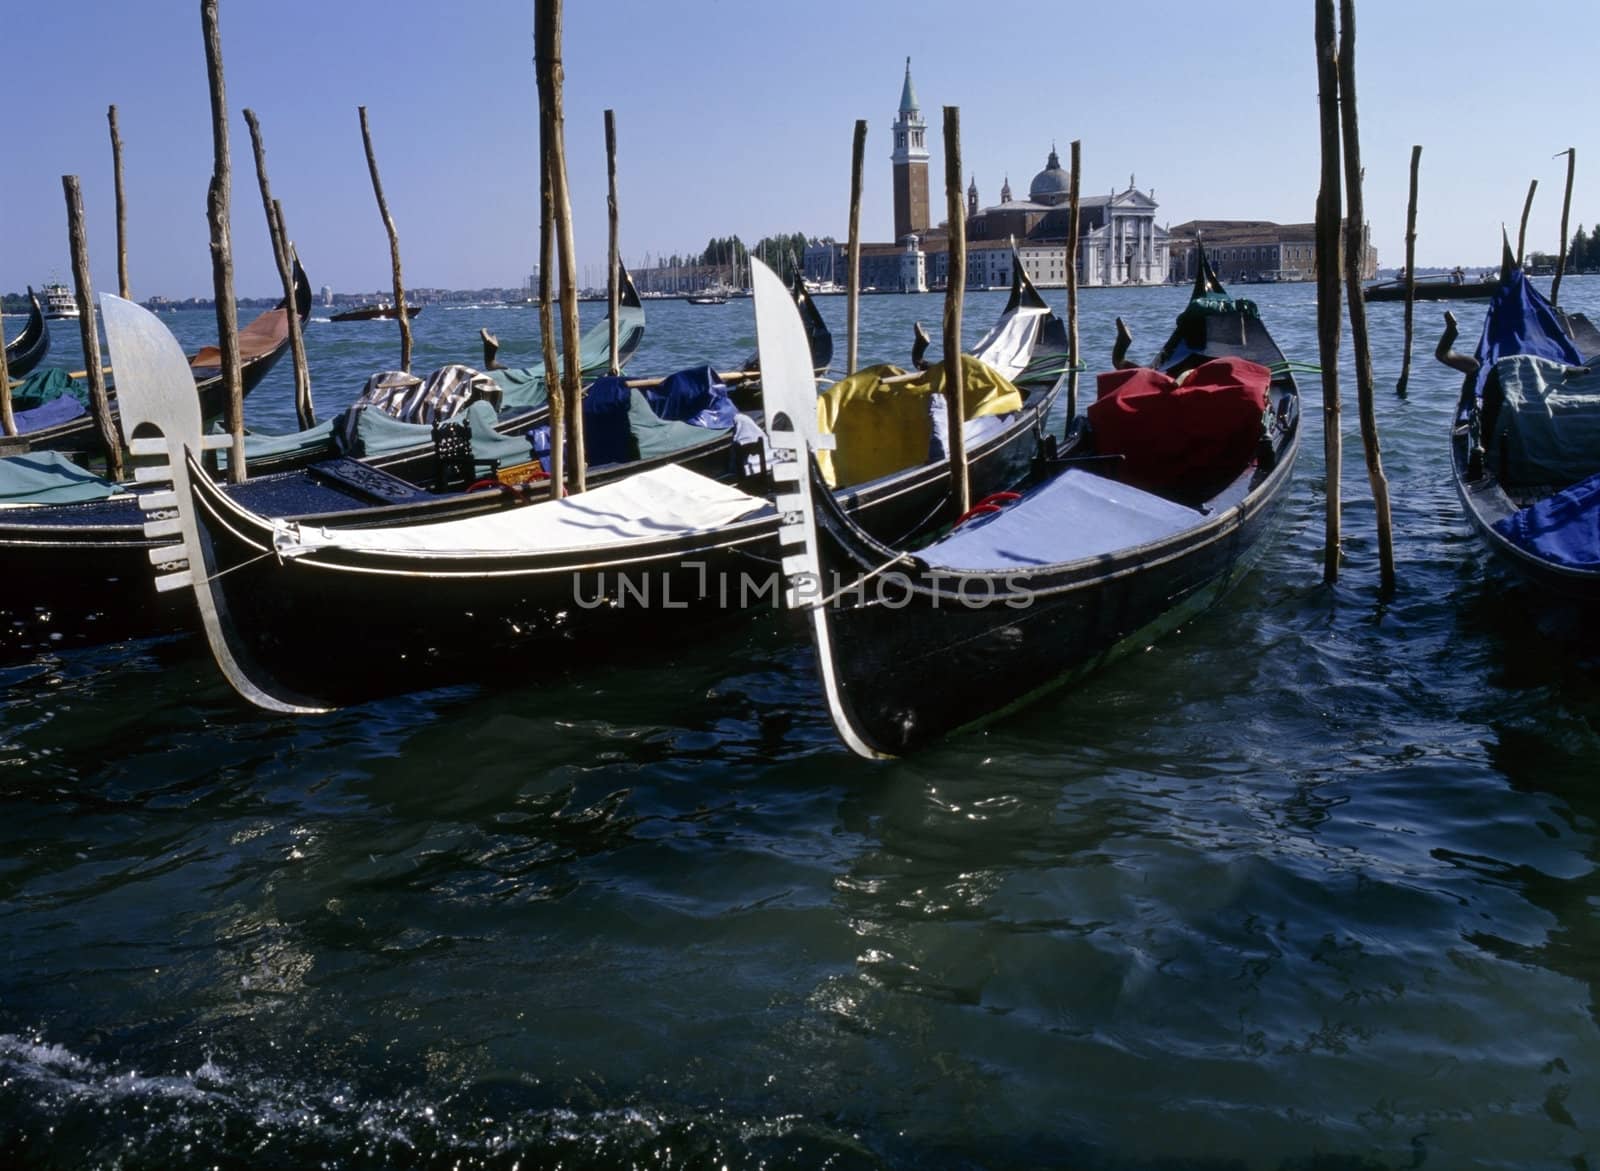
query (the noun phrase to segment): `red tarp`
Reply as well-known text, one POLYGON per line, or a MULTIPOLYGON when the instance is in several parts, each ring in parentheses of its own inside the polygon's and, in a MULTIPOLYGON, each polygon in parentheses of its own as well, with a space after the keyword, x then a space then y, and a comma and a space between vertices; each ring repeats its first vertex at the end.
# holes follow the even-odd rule
POLYGON ((1099 374, 1097 399, 1087 410, 1098 453, 1124 456, 1118 478, 1147 490, 1166 493, 1207 495, 1223 486, 1251 462, 1261 433, 1270 372, 1260 364, 1231 357, 1205 361, 1177 380, 1160 371, 1139 367, 1099 374))

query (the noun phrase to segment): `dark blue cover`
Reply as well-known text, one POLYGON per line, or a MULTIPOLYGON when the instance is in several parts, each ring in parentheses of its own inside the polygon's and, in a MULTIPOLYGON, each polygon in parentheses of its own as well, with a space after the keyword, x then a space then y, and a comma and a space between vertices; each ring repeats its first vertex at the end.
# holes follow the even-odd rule
POLYGON ((667 377, 659 386, 643 390, 653 410, 661 419, 687 422, 696 426, 721 429, 734 427, 737 409, 729 398, 728 388, 720 382, 710 365, 677 372, 667 377))
POLYGON ((74 419, 87 413, 84 404, 71 395, 62 395, 32 409, 16 411, 14 417, 19 435, 38 431, 74 419))
POLYGON ((1597 474, 1496 522, 1492 527, 1513 543, 1545 561, 1570 568, 1592 570, 1600 567, 1600 474, 1597 474))
MULTIPOLYGON (((587 388, 583 397, 585 464, 590 468, 633 460, 632 432, 629 423, 629 408, 632 397, 631 391, 621 376, 608 376, 598 379, 587 388)), ((528 436, 532 449, 548 472, 549 468, 550 429, 547 424, 529 430, 528 436)))
POLYGON ((1509 277, 1504 277, 1492 297, 1482 336, 1476 354, 1479 364, 1474 390, 1480 398, 1497 359, 1511 355, 1532 355, 1578 367, 1584 362, 1563 329, 1552 306, 1528 281, 1520 268, 1512 268, 1509 277))

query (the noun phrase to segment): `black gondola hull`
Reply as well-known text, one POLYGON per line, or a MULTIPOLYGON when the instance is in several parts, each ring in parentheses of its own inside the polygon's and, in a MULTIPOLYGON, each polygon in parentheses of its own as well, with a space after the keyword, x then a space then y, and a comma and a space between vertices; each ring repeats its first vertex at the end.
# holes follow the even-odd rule
MULTIPOLYGON (((651 645, 669 645, 705 627, 783 606, 777 516, 770 510, 711 532, 586 550, 466 558, 408 557, 327 549, 282 560, 273 553, 273 531, 262 517, 238 508, 217 486, 193 472, 192 492, 208 546, 208 573, 215 576, 228 612, 228 625, 260 672, 276 685, 320 703, 339 705, 464 680, 492 681, 557 670, 651 645)), ((907 539, 948 515, 952 499, 947 466, 942 463, 916 468, 841 492, 835 499, 868 531, 890 540, 907 539)), ((971 479, 976 492, 1000 490, 1024 476, 1037 446, 1036 428, 1057 396, 1056 387, 1035 396, 1009 429, 970 452, 971 479)))
POLYGON ((23 329, 15 338, 4 344, 8 377, 16 381, 33 370, 49 352, 51 337, 48 325, 37 297, 29 287, 28 293, 30 310, 28 320, 23 329))
POLYGON ((1279 457, 1272 472, 1255 474, 1240 503, 1174 538, 1076 564, 1000 573, 934 569, 913 558, 857 587, 851 586, 892 558, 892 550, 865 542, 838 510, 819 500, 824 597, 845 589, 836 603, 823 607, 841 713, 860 739, 878 755, 901 756, 955 732, 987 722, 1050 689, 1069 684, 1129 651, 1140 649, 1210 605, 1251 564, 1286 497, 1297 446, 1297 418, 1279 442, 1279 457))

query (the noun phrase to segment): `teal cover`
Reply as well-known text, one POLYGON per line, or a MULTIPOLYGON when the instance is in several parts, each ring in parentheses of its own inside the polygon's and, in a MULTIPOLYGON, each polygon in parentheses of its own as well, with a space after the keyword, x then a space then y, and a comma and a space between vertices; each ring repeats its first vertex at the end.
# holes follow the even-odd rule
POLYGON ((548 399, 548 390, 544 376, 542 364, 537 366, 520 369, 499 369, 487 372, 502 389, 502 410, 531 409, 545 405, 548 399))
MULTIPOLYGON (((356 448, 346 453, 356 457, 370 457, 415 447, 432 447, 432 425, 402 422, 375 410, 362 410, 356 421, 356 448)), ((496 412, 489 403, 481 400, 466 408, 465 416, 471 427, 474 456, 481 460, 499 460, 503 466, 530 461, 531 449, 526 439, 519 436, 502 436, 495 432, 496 412)))
POLYGON ((662 419, 652 409, 649 401, 639 389, 632 388, 628 420, 639 459, 651 459, 671 455, 690 447, 705 443, 719 436, 725 437, 731 433, 732 428, 706 428, 679 421, 662 419))
POLYGON ((48 368, 34 371, 13 386, 11 394, 13 409, 18 412, 29 411, 62 397, 72 397, 87 407, 89 400, 88 386, 71 379, 65 370, 58 368, 48 368))
POLYGON ((1600 374, 1545 358, 1521 355, 1499 359, 1494 368, 1505 397, 1494 421, 1489 454, 1503 481, 1509 485, 1566 487, 1600 471, 1600 374))
POLYGON ((58 504, 104 499, 113 494, 113 483, 80 468, 64 455, 54 451, 41 451, 0 459, 0 499, 10 503, 58 504))

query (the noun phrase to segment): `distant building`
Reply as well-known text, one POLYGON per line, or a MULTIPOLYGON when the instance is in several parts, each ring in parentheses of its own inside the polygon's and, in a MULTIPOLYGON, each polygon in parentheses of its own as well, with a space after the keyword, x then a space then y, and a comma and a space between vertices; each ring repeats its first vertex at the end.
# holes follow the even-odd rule
MULTIPOLYGON (((1171 280, 1180 283, 1192 282, 1195 275, 1196 238, 1201 239, 1213 268, 1225 283, 1249 283, 1259 281, 1307 281, 1316 279, 1314 223, 1279 224, 1271 221, 1239 220, 1194 220, 1171 227, 1171 280)), ((1378 266, 1377 250, 1370 243, 1370 225, 1363 226, 1362 279, 1375 278, 1378 266)))
POLYGON ((926 124, 922 118, 911 76, 910 60, 908 56, 899 109, 892 129, 894 148, 892 155, 895 241, 902 241, 909 235, 926 231, 929 226, 928 153, 925 140, 926 124))
POLYGON ((333 303, 333 293, 330 286, 324 285, 321 289, 321 304, 325 307, 330 307, 333 303))
MULTIPOLYGON (((1070 177, 1052 146, 1043 169, 1032 179, 1026 200, 1013 199, 1008 179, 1002 186, 999 203, 982 209, 975 179, 966 192, 967 280, 969 287, 1009 286, 1013 261, 1012 242, 1028 276, 1038 285, 1057 288, 1066 285, 1067 239, 1070 229, 1070 177)), ((860 280, 863 290, 916 291, 946 286, 948 270, 948 224, 930 226, 926 132, 907 58, 899 109, 893 128, 893 176, 895 239, 860 245, 860 280)), ((1155 222, 1157 205, 1153 192, 1139 191, 1132 175, 1126 190, 1079 198, 1078 284, 1088 287, 1166 283, 1171 267, 1169 234, 1155 222)), ((848 283, 847 245, 829 241, 807 247, 804 261, 805 277, 814 283, 848 283)))

